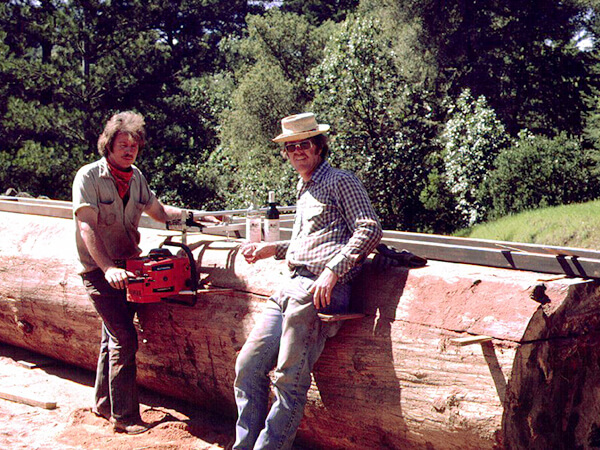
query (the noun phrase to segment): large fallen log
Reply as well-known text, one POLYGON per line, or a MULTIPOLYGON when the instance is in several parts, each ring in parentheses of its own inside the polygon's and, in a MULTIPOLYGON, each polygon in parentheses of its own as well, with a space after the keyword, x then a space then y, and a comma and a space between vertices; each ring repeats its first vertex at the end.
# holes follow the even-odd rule
MULTIPOLYGON (((354 301, 362 305, 367 317, 346 322, 337 336, 331 339, 317 365, 298 439, 312 448, 421 448, 454 449, 589 448, 599 443, 600 391, 600 316, 598 283, 589 280, 560 278, 534 273, 431 261, 427 267, 416 269, 393 268, 379 273, 368 264, 354 287, 354 301)), ((235 358, 260 313, 267 297, 285 278, 285 263, 267 260, 249 266, 237 253, 236 243, 217 241, 205 236, 189 236, 202 278, 214 286, 234 288, 233 292, 201 295, 195 307, 163 303, 140 305, 138 313, 140 340, 138 380, 143 386, 231 416, 236 413, 232 389, 235 358)), ((0 339, 91 370, 95 367, 101 326, 75 271, 74 225, 71 220, 12 213, 0 213, 0 339)), ((160 230, 142 230, 142 247, 148 251, 163 240, 160 230)))

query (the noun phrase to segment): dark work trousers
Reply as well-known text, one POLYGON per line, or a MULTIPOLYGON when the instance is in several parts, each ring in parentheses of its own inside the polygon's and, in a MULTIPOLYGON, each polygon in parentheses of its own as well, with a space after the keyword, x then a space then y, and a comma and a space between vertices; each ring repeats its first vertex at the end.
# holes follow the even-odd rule
POLYGON ((133 306, 126 299, 126 291, 112 288, 106 280, 102 271, 98 269, 81 275, 89 297, 102 320, 102 336, 95 383, 95 399, 97 412, 106 417, 112 417, 115 421, 125 422, 136 421, 140 416, 136 380, 136 366, 135 357, 138 346, 137 335, 133 320, 135 312, 133 306))

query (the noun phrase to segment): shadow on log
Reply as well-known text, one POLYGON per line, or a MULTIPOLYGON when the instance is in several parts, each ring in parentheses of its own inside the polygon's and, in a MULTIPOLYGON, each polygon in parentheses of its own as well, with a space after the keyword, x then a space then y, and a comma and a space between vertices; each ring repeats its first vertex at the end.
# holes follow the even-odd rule
MULTIPOLYGON (((346 322, 339 333, 329 341, 315 368, 306 411, 297 440, 311 448, 344 449, 384 448, 449 449, 596 448, 600 443, 600 289, 596 282, 580 279, 553 279, 549 275, 431 261, 427 267, 415 269, 394 268, 378 273, 368 263, 356 283, 353 296, 367 317, 346 322), (537 296, 543 283, 545 298, 537 296)), ((258 317, 267 298, 286 278, 286 263, 267 260, 249 266, 237 252, 237 244, 202 236, 189 236, 202 278, 213 286, 233 288, 233 292, 201 295, 195 307, 162 303, 138 305, 139 350, 138 357, 138 380, 143 386, 234 417, 233 383, 235 358, 258 317)), ((76 272, 73 224, 71 220, 12 213, 0 214, 0 340, 89 369, 95 369, 100 337, 100 323, 76 272)), ((161 232, 143 229, 142 246, 146 252, 164 240, 161 232)))

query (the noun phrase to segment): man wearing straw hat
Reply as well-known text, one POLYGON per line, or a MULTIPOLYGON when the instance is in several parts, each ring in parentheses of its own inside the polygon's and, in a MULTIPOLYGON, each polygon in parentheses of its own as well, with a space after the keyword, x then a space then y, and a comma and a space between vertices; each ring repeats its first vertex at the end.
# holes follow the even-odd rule
POLYGON ((326 339, 336 334, 342 322, 322 322, 317 313, 335 314, 348 312, 351 282, 367 255, 373 251, 382 237, 381 226, 362 183, 351 173, 332 168, 326 160, 329 149, 325 133, 330 125, 318 124, 313 113, 305 113, 282 118, 282 132, 272 141, 284 143, 282 154, 291 164, 300 176, 297 188, 297 210, 291 240, 272 243, 247 243, 240 250, 249 264, 272 256, 278 259, 286 259, 290 270, 290 281, 268 301, 261 320, 254 328, 240 352, 236 362, 235 394, 238 411, 234 449, 286 449, 291 447, 301 420, 311 382, 311 372, 324 347, 326 339), (269 373, 273 368, 275 377, 273 383, 275 400, 269 410, 269 373))

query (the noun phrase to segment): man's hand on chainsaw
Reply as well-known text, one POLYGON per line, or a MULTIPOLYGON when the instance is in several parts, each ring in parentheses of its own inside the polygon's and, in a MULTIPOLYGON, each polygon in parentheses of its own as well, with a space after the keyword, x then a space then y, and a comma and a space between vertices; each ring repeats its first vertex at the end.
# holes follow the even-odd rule
POLYGON ((109 267, 105 272, 105 279, 109 282, 110 286, 116 289, 125 289, 128 283, 128 278, 132 278, 136 275, 124 269, 116 267, 109 267))

